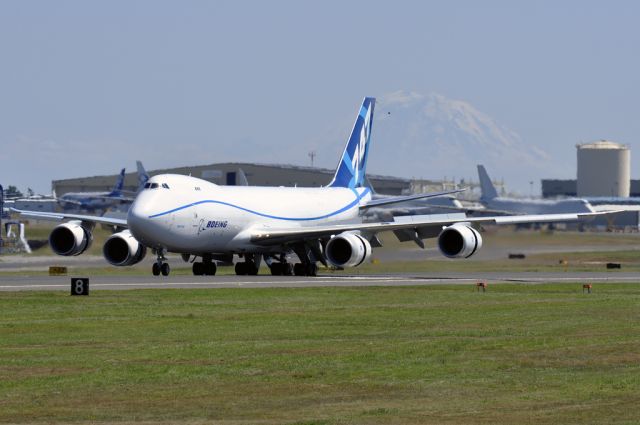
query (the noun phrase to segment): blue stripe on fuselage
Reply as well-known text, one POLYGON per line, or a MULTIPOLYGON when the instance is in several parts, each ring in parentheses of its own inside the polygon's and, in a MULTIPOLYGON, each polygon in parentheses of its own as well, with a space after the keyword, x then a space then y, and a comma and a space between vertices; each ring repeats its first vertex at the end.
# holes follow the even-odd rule
POLYGON ((335 211, 321 216, 311 217, 284 217, 271 215, 252 210, 236 205, 222 201, 210 200, 204 200, 192 203, 160 213, 149 216, 149 218, 155 218, 172 213, 195 206, 209 203, 227 206, 256 215, 267 218, 290 221, 310 221, 324 219, 339 214, 359 205, 359 201, 370 192, 370 188, 366 188, 360 195, 355 189, 351 189, 356 196, 356 199, 341 209, 335 211))

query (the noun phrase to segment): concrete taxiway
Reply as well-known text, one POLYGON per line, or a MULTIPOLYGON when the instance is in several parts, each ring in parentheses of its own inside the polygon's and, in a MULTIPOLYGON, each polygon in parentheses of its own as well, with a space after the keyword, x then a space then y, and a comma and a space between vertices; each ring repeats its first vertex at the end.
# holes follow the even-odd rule
POLYGON ((573 282, 579 283, 610 282, 640 282, 640 276, 635 273, 612 272, 572 273, 549 273, 511 272, 507 273, 491 272, 489 273, 433 273, 429 274, 356 276, 352 275, 321 275, 317 277, 282 277, 266 275, 262 276, 171 276, 167 277, 141 276, 3 276, 0 280, 0 291, 50 290, 70 291, 71 277, 89 277, 91 290, 161 289, 198 288, 291 288, 314 287, 405 286, 428 285, 442 284, 472 285, 479 281, 484 281, 491 284, 500 283, 522 283, 573 282))

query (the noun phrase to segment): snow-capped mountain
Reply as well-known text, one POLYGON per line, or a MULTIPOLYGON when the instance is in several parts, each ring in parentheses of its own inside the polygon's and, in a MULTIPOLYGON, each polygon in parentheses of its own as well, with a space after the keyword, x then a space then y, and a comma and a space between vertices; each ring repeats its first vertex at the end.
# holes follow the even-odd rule
POLYGON ((530 143, 523 141, 519 135, 465 101, 452 100, 438 94, 425 95, 413 92, 399 91, 380 97, 376 106, 376 117, 373 132, 369 170, 374 173, 379 171, 385 174, 428 179, 454 178, 472 178, 477 181, 476 164, 484 164, 493 179, 504 178, 508 187, 527 193, 529 189, 529 181, 534 180, 537 185, 552 166, 553 159, 545 151, 530 143))

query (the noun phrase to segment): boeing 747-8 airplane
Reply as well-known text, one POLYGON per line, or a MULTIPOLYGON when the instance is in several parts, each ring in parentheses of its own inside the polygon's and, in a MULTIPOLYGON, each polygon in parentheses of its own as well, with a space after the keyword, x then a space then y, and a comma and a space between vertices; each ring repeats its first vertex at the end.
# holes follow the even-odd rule
POLYGON ((508 224, 578 220, 598 213, 511 216, 468 218, 463 214, 419 215, 395 218, 391 221, 363 222, 361 213, 373 207, 452 193, 448 192, 371 200, 371 190, 364 185, 372 128, 375 98, 365 98, 332 180, 325 188, 220 186, 194 177, 168 174, 153 176, 148 180, 130 208, 126 219, 120 219, 72 214, 56 214, 19 211, 24 216, 55 220, 70 220, 55 227, 48 239, 52 248, 59 255, 79 255, 90 246, 93 226, 97 223, 109 224, 121 229, 107 240, 103 248, 104 258, 113 266, 128 266, 139 262, 144 258, 148 248, 152 249, 157 258, 152 271, 154 275, 169 275, 170 268, 164 256, 168 252, 180 253, 186 261, 194 257, 202 259, 193 263, 193 274, 198 275, 215 275, 217 260, 228 259, 235 254, 245 260, 236 264, 236 273, 256 275, 263 257, 274 275, 317 275, 317 262, 338 267, 357 267, 370 258, 372 247, 381 246, 376 234, 383 231, 393 231, 400 240, 413 241, 421 245, 424 238, 437 238, 441 254, 451 258, 469 258, 483 245, 480 233, 472 226, 476 223, 508 224), (286 261, 289 253, 295 253, 300 260, 294 265, 286 261))

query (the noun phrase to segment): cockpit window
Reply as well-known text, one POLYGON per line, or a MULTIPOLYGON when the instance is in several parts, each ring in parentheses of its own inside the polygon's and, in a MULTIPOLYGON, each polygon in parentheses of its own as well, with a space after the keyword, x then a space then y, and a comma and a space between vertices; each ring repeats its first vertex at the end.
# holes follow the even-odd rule
POLYGON ((146 189, 155 189, 161 187, 167 189, 169 189, 169 187, 167 183, 161 183, 163 184, 155 183, 151 183, 149 182, 144 185, 145 190, 146 189))

